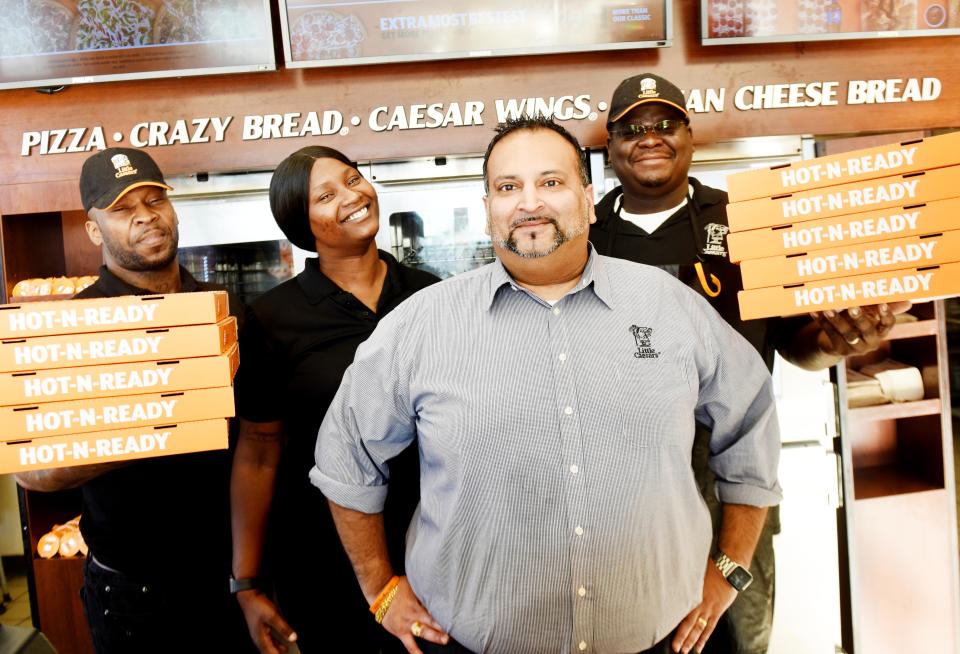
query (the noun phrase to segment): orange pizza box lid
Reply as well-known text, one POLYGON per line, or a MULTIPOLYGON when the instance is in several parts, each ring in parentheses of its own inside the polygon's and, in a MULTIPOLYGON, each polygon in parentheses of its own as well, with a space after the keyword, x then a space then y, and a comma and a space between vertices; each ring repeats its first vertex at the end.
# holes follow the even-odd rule
POLYGON ((739 291, 738 296, 741 318, 747 320, 779 316, 788 316, 818 311, 901 301, 917 302, 960 295, 960 261, 941 265, 825 280, 793 285, 770 287, 739 291))
POLYGON ((819 280, 898 270, 906 266, 923 267, 944 263, 960 261, 960 229, 932 234, 880 241, 845 247, 828 249, 791 255, 744 260, 740 265, 744 289, 780 286, 819 280))
POLYGON ((942 135, 900 142, 889 145, 853 151, 802 161, 732 174, 727 177, 728 195, 731 203, 842 184, 960 164, 960 131, 942 135))
POLYGON ((228 447, 228 421, 223 418, 93 432, 0 442, 0 474, 24 472, 34 470, 112 462, 222 449, 228 447))
POLYGON ((224 290, 203 292, 160 295, 124 296, 108 298, 67 300, 43 302, 29 302, 0 305, 0 339, 34 336, 73 334, 143 328, 152 328, 215 323, 229 316, 228 296, 224 290))
POLYGON ((238 358, 238 349, 236 343, 224 355, 93 366, 88 366, 20 372, 0 373, 0 406, 139 394, 156 391, 166 392, 231 385, 238 358))
POLYGON ((950 198, 960 197, 960 165, 942 168, 800 192, 730 204, 727 208, 729 227, 734 232, 795 224, 818 219, 894 207, 908 206, 950 198))
POLYGON ((0 339, 0 372, 29 372, 48 369, 209 356, 227 353, 237 341, 237 323, 235 317, 229 316, 215 324, 193 325, 187 326, 23 338, 0 339))
POLYGON ((58 435, 201 420, 234 416, 234 399, 232 386, 161 393, 153 393, 0 407, 0 442, 58 435))
POLYGON ((958 228, 957 217, 960 213, 960 197, 949 199, 827 218, 770 228, 764 228, 728 234, 727 244, 731 261, 738 263, 744 260, 771 256, 786 255, 915 235, 927 234, 958 228))

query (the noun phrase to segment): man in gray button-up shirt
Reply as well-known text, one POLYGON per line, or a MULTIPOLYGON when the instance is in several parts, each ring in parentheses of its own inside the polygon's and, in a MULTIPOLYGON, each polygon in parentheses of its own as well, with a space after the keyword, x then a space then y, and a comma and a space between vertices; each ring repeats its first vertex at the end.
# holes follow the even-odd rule
POLYGON ((488 225, 499 261, 420 291, 385 318, 356 355, 319 431, 313 481, 328 497, 342 540, 371 604, 393 575, 386 553, 381 516, 389 475, 385 463, 416 438, 420 447, 422 500, 408 533, 407 569, 382 623, 411 650, 520 653, 682 651, 700 649, 737 592, 711 561, 709 516, 691 471, 691 451, 696 421, 712 429, 711 460, 725 512, 719 547, 734 562, 748 566, 767 509, 781 499, 776 477, 779 442, 770 378, 757 352, 690 289, 656 268, 596 255, 589 247, 586 230, 594 218, 591 188, 576 140, 549 121, 526 119, 501 127, 484 160, 488 225))

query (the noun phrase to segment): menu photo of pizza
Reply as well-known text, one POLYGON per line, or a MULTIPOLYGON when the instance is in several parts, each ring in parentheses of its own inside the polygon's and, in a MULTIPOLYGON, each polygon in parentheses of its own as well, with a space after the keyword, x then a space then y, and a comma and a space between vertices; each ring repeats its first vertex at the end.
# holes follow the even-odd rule
POLYGON ((293 61, 301 61, 352 58, 362 56, 361 47, 366 35, 362 22, 356 15, 342 13, 324 8, 304 11, 291 15, 290 26, 290 44, 293 61))

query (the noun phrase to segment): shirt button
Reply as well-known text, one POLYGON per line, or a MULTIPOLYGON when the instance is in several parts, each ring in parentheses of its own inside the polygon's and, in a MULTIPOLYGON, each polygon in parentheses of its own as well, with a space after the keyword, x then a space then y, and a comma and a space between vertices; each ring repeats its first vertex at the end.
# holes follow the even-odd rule
POLYGON ((578 645, 578 647, 580 651, 584 651, 586 650, 588 646, 586 642, 585 641, 581 641, 578 645))
POLYGON ((577 526, 574 531, 577 536, 582 536, 584 532, 583 528, 581 526, 577 526))
POLYGON ((559 354, 559 360, 562 362, 566 361, 567 357, 568 356, 564 353, 560 353, 562 354, 559 354))
POLYGON ((564 408, 564 412, 566 415, 570 415, 574 412, 573 411, 572 407, 568 406, 564 408))
POLYGON ((581 587, 578 588, 577 593, 580 597, 585 597, 587 592, 585 588, 581 586, 581 587))
POLYGON ((579 471, 579 467, 575 464, 571 465, 569 469, 572 474, 576 475, 579 471))
POLYGON ((560 315, 560 311, 559 307, 554 307, 552 310, 555 316, 556 315, 560 315))

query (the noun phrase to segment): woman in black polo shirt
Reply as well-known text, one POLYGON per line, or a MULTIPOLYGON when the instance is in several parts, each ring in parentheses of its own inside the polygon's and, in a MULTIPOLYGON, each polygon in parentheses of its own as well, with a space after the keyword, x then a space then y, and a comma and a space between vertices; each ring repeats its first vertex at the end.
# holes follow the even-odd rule
MULTIPOLYGON (((249 308, 240 340, 242 362, 236 381, 240 435, 234 461, 231 486, 234 543, 233 584, 255 643, 266 653, 295 631, 302 654, 322 652, 361 654, 403 650, 402 644, 375 623, 338 537, 324 497, 308 480, 318 428, 357 347, 371 334, 379 319, 416 291, 439 280, 433 275, 400 265, 392 256, 375 248, 380 216, 376 192, 345 155, 330 148, 310 145, 292 154, 277 167, 270 185, 270 206, 278 224, 290 242, 318 256, 307 260, 304 272, 259 297, 249 308), (272 601, 267 579, 272 580, 279 609, 272 601)), ((390 463, 391 484, 384 516, 394 569, 402 571, 405 532, 418 500, 419 473, 417 448, 409 448, 390 463)), ((372 393, 370 402, 383 401, 372 393)))

